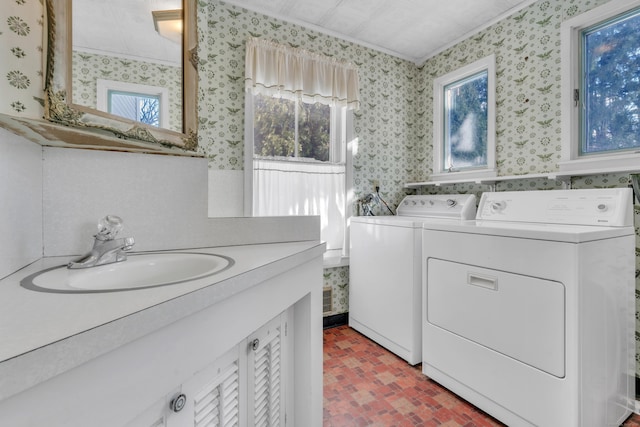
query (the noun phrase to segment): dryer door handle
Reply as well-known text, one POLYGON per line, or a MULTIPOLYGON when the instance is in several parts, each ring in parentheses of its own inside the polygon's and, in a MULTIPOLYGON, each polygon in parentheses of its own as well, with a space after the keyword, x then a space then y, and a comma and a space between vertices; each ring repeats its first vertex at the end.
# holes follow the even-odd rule
POLYGON ((484 275, 480 275, 473 273, 467 273, 467 283, 470 285, 476 286, 491 290, 498 291, 498 278, 484 275))

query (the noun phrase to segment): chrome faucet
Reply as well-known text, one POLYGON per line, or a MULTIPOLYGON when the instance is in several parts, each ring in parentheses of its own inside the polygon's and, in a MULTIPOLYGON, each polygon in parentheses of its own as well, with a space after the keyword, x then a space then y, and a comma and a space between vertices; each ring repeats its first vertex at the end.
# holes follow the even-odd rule
POLYGON ((108 215, 99 221, 98 226, 98 232, 95 236, 93 247, 90 252, 78 259, 67 264, 68 269, 77 269, 86 268, 118 262, 125 261, 127 257, 126 251, 130 250, 133 246, 135 242, 134 238, 130 237, 114 239, 123 226, 123 222, 120 217, 113 215, 108 215))

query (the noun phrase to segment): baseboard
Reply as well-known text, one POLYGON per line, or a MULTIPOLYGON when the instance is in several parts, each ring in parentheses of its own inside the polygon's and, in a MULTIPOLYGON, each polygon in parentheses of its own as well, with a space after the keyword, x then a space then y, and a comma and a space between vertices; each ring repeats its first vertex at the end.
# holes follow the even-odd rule
POLYGON ((633 412, 636 414, 640 414, 640 377, 635 376, 635 386, 636 394, 635 399, 636 397, 635 403, 635 407, 633 412))
POLYGON ((341 313, 339 314, 331 315, 323 317, 323 329, 327 329, 348 324, 348 313, 341 313))

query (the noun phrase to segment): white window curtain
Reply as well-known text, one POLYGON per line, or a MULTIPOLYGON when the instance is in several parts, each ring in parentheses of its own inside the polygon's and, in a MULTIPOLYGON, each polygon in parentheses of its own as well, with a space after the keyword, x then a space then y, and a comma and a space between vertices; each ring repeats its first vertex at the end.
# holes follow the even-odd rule
MULTIPOLYGON (((266 159, 253 156, 253 111, 252 104, 253 94, 259 93, 270 96, 280 96, 310 103, 320 102, 336 108, 357 109, 359 105, 359 88, 358 71, 356 66, 304 50, 292 48, 261 39, 251 38, 246 43, 245 85, 247 93, 246 151, 249 158, 244 167, 251 168, 252 178, 252 213, 256 216, 295 215, 319 215, 321 219, 321 239, 326 242, 328 250, 345 250, 346 185, 344 155, 337 156, 342 163, 309 162, 292 159, 266 159)), ((343 132, 333 132, 334 143, 341 144, 343 151, 345 144, 343 132)))
POLYGON ((322 240, 326 242, 329 250, 343 249, 345 229, 345 169, 344 164, 311 163, 295 161, 283 161, 260 159, 254 159, 253 181, 254 197, 254 214, 265 216, 310 215, 319 215, 321 219, 321 232, 322 240))
POLYGON ((359 83, 357 67, 350 63, 341 62, 335 59, 305 50, 292 48, 262 39, 250 38, 246 43, 245 72, 245 86, 248 91, 272 95, 283 92, 300 96, 304 102, 312 103, 319 102, 349 109, 359 109, 359 83))

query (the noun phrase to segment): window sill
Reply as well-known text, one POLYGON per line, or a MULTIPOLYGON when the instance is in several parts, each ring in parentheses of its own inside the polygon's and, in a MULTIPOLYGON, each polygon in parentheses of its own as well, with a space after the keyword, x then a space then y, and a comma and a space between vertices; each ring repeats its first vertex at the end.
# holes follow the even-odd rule
POLYGON ((540 174, 529 174, 505 176, 497 176, 481 178, 466 178, 443 180, 433 180, 421 182, 408 183, 404 184, 406 188, 417 188, 425 186, 436 186, 457 184, 466 183, 471 183, 487 185, 494 185, 496 182, 523 179, 532 179, 541 178, 556 179, 554 178, 550 178, 550 174, 546 173, 540 174))
POLYGON ((324 253, 323 264, 323 269, 349 266, 349 256, 344 256, 340 253, 331 253, 334 251, 328 251, 324 253))
POLYGON ((636 172, 640 171, 640 153, 634 152, 622 155, 612 156, 602 156, 602 155, 586 157, 579 159, 560 162, 558 175, 580 175, 580 176, 604 173, 613 173, 636 172))
MULTIPOLYGON (((498 182, 529 179, 546 179, 560 181, 569 189, 572 177, 596 175, 616 173, 640 173, 640 160, 634 160, 632 164, 613 167, 602 167, 589 169, 572 168, 571 170, 563 170, 556 172, 503 176, 497 176, 492 178, 464 179, 435 181, 414 182, 405 184, 405 188, 421 188, 419 187, 450 185, 466 183, 471 183, 494 186, 498 182)), ((489 191, 496 191, 494 189, 489 191)))
POLYGON ((494 179, 497 177, 497 171, 494 169, 477 169, 473 170, 454 172, 449 172, 435 173, 430 176, 430 179, 435 182, 451 182, 455 181, 464 182, 476 182, 494 179))

